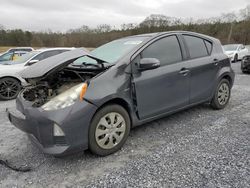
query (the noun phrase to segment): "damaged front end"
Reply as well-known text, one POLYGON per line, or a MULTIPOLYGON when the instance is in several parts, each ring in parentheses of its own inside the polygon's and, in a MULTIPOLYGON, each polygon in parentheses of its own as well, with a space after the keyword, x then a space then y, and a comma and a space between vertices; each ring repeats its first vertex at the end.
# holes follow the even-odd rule
POLYGON ((65 93, 64 96, 65 103, 68 103, 71 98, 75 100, 75 96, 69 96, 75 91, 79 97, 81 92, 88 83, 90 79, 96 76, 105 70, 104 68, 96 69, 90 69, 86 70, 85 68, 79 68, 67 67, 60 71, 40 80, 27 80, 28 83, 30 83, 30 86, 25 87, 22 93, 24 99, 28 101, 33 103, 32 106, 35 107, 41 107, 48 102, 53 99, 65 93), (72 88, 72 92, 66 92, 71 91, 72 88))
MULTIPOLYGON (((55 63, 57 66, 51 66, 54 62, 52 60, 50 65, 50 69, 49 69, 41 70, 45 73, 42 75, 40 70, 36 68, 30 67, 31 69, 22 73, 23 78, 29 83, 29 86, 25 87, 22 93, 23 97, 26 101, 32 102, 32 107, 41 107, 51 100, 56 99, 61 95, 65 103, 68 103, 64 106, 67 106, 77 99, 73 94, 74 90, 77 93, 78 97, 82 97, 83 93, 87 86, 91 78, 95 77, 109 68, 111 66, 106 66, 104 61, 92 56, 88 54, 82 54, 82 50, 80 54, 76 53, 73 57, 69 57, 64 60, 59 59, 61 63, 55 63), (38 72, 38 74, 31 77, 31 72, 38 72), (87 63, 89 61, 92 63, 87 63)), ((39 62, 42 69, 44 69, 45 65, 39 62)), ((70 53, 69 51, 65 53, 70 53)), ((54 58, 58 59, 58 57, 54 58)), ((57 100, 58 102, 61 100, 57 100)))
POLYGON ((89 55, 81 50, 78 51, 66 52, 66 55, 62 54, 37 63, 26 69, 21 73, 23 78, 29 83, 20 93, 16 101, 17 107, 16 111, 7 110, 9 121, 22 131, 26 132, 33 141, 46 153, 56 155, 62 155, 73 152, 75 150, 84 150, 88 148, 88 128, 92 118, 97 109, 97 107, 84 99, 84 95, 87 90, 87 86, 91 83, 91 79, 101 74, 111 66, 104 65, 103 61, 89 55), (94 64, 87 64, 85 61, 90 58, 94 59, 98 63, 94 64))

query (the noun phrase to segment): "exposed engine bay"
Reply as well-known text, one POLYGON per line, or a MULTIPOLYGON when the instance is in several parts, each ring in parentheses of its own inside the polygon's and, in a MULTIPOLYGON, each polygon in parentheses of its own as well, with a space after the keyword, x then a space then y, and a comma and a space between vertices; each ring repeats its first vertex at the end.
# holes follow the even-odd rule
POLYGON ((23 95, 24 99, 33 103, 32 107, 40 107, 52 98, 80 83, 82 83, 94 77, 107 69, 107 68, 104 67, 94 68, 66 67, 60 71, 51 75, 40 80, 27 80, 31 85, 26 87, 23 92, 23 95))

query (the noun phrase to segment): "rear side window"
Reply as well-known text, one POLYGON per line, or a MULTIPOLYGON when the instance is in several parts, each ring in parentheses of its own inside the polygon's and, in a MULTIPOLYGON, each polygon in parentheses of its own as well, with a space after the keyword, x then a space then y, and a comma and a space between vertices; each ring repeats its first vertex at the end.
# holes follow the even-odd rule
POLYGON ((207 48, 205 44, 204 39, 197 37, 187 35, 183 35, 188 48, 189 52, 191 58, 197 58, 207 56, 209 55, 207 48))
POLYGON ((182 55, 179 43, 177 38, 174 34, 173 36, 169 36, 158 40, 152 44, 147 47, 142 53, 142 58, 156 58, 160 61, 161 65, 165 65, 170 64, 177 62, 182 61, 182 55))

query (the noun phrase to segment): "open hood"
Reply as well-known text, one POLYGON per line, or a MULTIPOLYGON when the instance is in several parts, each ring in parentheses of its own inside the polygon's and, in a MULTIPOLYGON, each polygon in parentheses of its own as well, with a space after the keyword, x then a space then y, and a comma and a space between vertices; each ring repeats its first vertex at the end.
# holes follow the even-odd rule
POLYGON ((77 49, 59 54, 60 55, 53 56, 38 62, 28 67, 20 73, 21 77, 25 79, 38 78, 44 77, 46 75, 54 73, 55 71, 59 71, 70 64, 73 61, 79 58, 84 56, 88 56, 96 60, 97 60, 97 62, 103 63, 104 61, 97 58, 91 55, 83 48, 79 48, 77 49))

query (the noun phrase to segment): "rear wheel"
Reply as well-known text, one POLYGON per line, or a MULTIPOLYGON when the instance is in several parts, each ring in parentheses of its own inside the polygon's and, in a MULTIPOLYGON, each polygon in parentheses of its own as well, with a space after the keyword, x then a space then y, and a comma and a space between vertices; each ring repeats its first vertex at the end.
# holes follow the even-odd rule
POLYGON ((0 79, 0 100, 8 100, 15 99, 20 91, 21 89, 21 85, 19 81, 13 78, 4 78, 0 79))
POLYGON ((222 79, 219 83, 216 90, 213 98, 211 102, 211 106, 215 109, 221 109, 226 108, 224 107, 228 104, 230 97, 231 93, 231 89, 229 81, 226 79, 222 79))
POLYGON ((126 110, 122 107, 114 104, 115 105, 109 105, 104 107, 97 112, 92 120, 89 131, 89 149, 90 149, 92 153, 99 155, 104 156, 111 154, 119 150, 124 144, 127 139, 128 136, 130 131, 130 118, 126 110))
POLYGON ((242 69, 242 73, 246 74, 250 72, 250 71, 247 71, 242 69))

